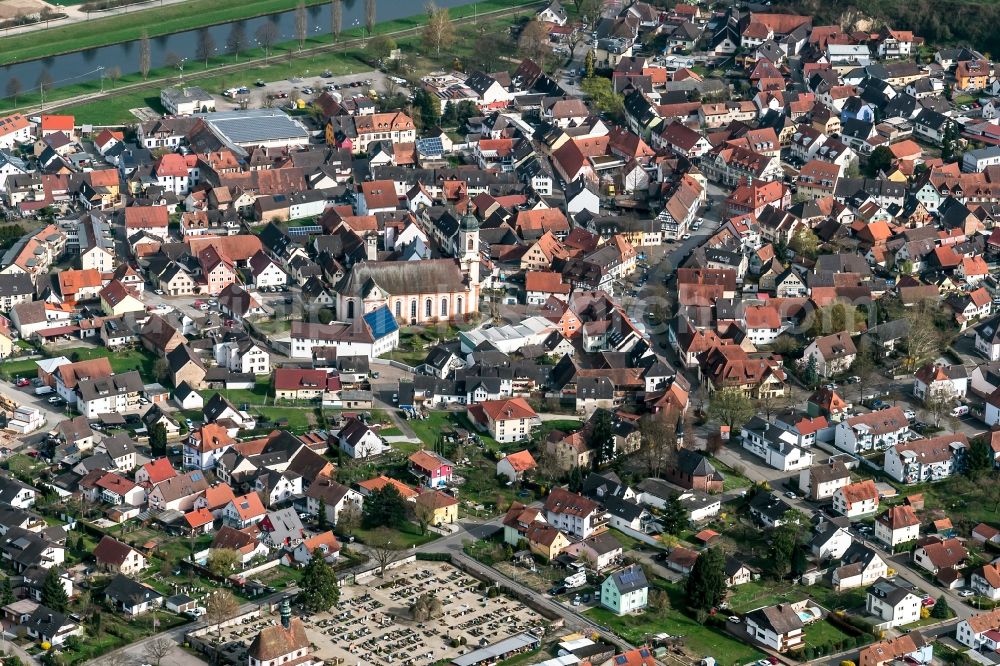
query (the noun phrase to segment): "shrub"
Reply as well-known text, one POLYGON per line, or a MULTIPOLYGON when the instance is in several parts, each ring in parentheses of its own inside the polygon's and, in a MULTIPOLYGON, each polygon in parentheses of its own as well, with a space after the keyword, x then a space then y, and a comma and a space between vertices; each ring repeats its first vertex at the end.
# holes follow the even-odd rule
POLYGON ((815 658, 816 654, 814 649, 810 646, 805 648, 804 652, 805 660, 810 661, 815 658))

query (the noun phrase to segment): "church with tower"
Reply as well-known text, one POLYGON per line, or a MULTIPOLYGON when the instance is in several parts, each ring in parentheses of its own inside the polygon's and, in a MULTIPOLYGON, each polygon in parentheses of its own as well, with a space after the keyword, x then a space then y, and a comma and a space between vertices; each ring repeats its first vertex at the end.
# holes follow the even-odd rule
POLYGON ((364 261, 354 264, 336 285, 336 318, 340 321, 351 322, 383 306, 403 325, 425 324, 446 321, 461 321, 478 311, 480 292, 480 237, 479 221, 472 212, 471 204, 460 221, 457 243, 458 257, 411 261, 364 261))

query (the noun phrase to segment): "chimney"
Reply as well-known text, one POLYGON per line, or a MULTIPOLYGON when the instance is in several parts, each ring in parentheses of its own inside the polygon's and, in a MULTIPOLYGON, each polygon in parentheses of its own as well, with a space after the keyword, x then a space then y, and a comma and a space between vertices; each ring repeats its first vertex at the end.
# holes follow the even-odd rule
POLYGON ((280 611, 281 625, 286 630, 290 630, 291 610, 290 603, 287 597, 281 603, 280 611))

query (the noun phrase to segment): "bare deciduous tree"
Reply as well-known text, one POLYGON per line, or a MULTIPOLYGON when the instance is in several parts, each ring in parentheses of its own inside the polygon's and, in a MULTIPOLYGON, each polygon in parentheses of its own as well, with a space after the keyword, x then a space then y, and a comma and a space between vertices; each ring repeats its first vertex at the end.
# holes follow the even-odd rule
POLYGON ((221 623, 233 618, 239 611, 239 603, 233 594, 227 590, 216 590, 205 599, 205 619, 210 626, 215 625, 215 638, 213 645, 215 652, 215 662, 219 661, 219 645, 221 637, 221 623))
POLYGON ((308 35, 308 20, 305 3, 300 1, 296 7, 294 16, 295 22, 295 28, 296 38, 300 50, 303 48, 308 35))
POLYGON ((242 22, 235 22, 232 27, 226 41, 226 47, 227 51, 234 54, 238 60, 240 52, 246 48, 247 40, 245 26, 242 22))
POLYGON ((122 71, 121 67, 116 65, 112 67, 108 70, 108 75, 112 82, 113 88, 117 86, 117 82, 121 79, 122 75, 122 71))
POLYGON ((673 461, 677 452, 676 429, 675 424, 671 422, 667 409, 656 413, 645 416, 640 423, 641 445, 641 455, 649 476, 658 477, 673 461))
POLYGON ((15 76, 10 76, 6 85, 6 96, 13 98, 13 103, 16 108, 18 95, 22 92, 23 87, 21 81, 15 76))
POLYGON ((454 38, 454 31, 447 8, 439 8, 432 2, 428 2, 425 8, 427 16, 427 22, 423 34, 423 40, 427 47, 433 49, 436 55, 440 56, 442 46, 454 38))
POLYGON ((45 94, 53 85, 54 81, 52 75, 47 67, 43 67, 37 79, 37 84, 41 97, 41 101, 44 108, 45 94))
POLYGON ((168 639, 162 638, 155 638, 147 642, 143 653, 144 659, 155 666, 160 666, 162 660, 166 658, 176 647, 174 643, 168 639))
POLYGON ((331 33, 335 41, 339 40, 342 31, 343 17, 343 0, 331 0, 331 33))
POLYGON ((529 21, 522 31, 519 39, 518 46, 520 52, 523 56, 540 62, 547 54, 551 52, 549 48, 549 34, 546 25, 538 19, 529 21))
POLYGON ((256 31, 255 36, 259 44, 265 51, 265 64, 277 39, 279 31, 276 23, 272 17, 262 24, 256 31))
POLYGON ((139 50, 139 68, 144 80, 148 78, 151 65, 151 45, 148 33, 144 30, 140 39, 139 50))
POLYGON ((390 565, 398 560, 402 556, 402 552, 394 541, 392 532, 385 528, 376 528, 365 542, 373 559, 379 566, 379 576, 384 577, 385 569, 390 565))
POLYGON ((376 0, 365 0, 365 27, 369 38, 372 34, 376 23, 376 0))
POLYGON ((215 50, 215 42, 210 30, 203 29, 198 32, 197 41, 196 57, 204 62, 207 69, 209 59, 215 50))

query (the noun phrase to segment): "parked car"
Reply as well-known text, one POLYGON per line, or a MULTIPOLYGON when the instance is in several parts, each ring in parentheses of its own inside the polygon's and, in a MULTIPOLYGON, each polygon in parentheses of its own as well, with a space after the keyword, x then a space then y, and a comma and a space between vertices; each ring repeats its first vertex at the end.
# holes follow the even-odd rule
POLYGON ((958 596, 963 597, 961 598, 966 598, 970 597, 974 595, 974 591, 967 589, 963 589, 958 592, 958 596))
POLYGON ((25 387, 30 385, 31 383, 29 379, 27 378, 22 377, 22 378, 17 379, 16 384, 17 387, 25 387))
POLYGON ((916 414, 914 411, 910 410, 905 410, 904 415, 909 421, 913 422, 916 418, 916 414))
POLYGON ((965 416, 969 414, 969 407, 966 405, 959 405, 952 409, 951 416, 958 417, 965 416))

